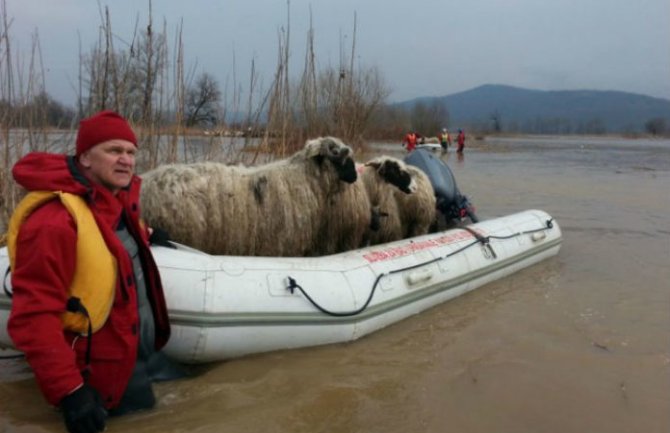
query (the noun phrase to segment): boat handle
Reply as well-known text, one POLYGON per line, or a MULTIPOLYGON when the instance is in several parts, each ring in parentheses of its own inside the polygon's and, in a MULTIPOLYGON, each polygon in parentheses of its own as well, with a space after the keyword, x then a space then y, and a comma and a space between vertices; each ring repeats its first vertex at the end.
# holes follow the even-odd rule
POLYGON ((407 283, 410 285, 414 285, 430 280, 433 276, 432 270, 428 268, 423 269, 415 270, 407 274, 405 278, 407 283))
POLYGON ((535 242, 537 242, 546 238, 546 233, 543 231, 539 232, 536 232, 531 235, 531 239, 535 242))

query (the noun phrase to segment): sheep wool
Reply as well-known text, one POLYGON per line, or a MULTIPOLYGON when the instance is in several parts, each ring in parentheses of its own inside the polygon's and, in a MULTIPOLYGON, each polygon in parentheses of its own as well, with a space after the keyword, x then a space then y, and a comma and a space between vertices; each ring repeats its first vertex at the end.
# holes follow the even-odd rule
POLYGON ((436 218, 436 199, 432 185, 427 175, 421 169, 407 164, 407 169, 416 183, 417 187, 416 191, 412 194, 404 194, 398 190, 394 192, 400 219, 402 237, 405 238, 417 236, 428 233, 436 218))
POLYGON ((368 166, 364 170, 361 176, 372 209, 379 214, 380 222, 378 229, 370 233, 369 242, 373 245, 401 239, 402 235, 399 217, 399 213, 394 195, 393 186, 386 183, 377 177, 377 171, 368 166))
POLYGON ((358 180, 351 184, 340 183, 337 190, 333 191, 328 199, 326 212, 323 213, 323 219, 317 243, 317 255, 324 255, 333 254, 358 248, 364 246, 371 221, 371 209, 362 181, 358 180))
POLYGON ((144 174, 141 201, 143 216, 148 225, 165 229, 175 241, 214 255, 291 256, 306 256, 318 254, 317 239, 324 230, 324 213, 331 209, 328 200, 345 185, 355 181, 356 175, 351 148, 335 137, 321 137, 306 142, 304 148, 287 159, 256 167, 232 166, 211 162, 165 165, 144 174))
POLYGON ((379 226, 374 230, 370 230, 368 238, 370 244, 379 244, 402 239, 402 228, 396 195, 412 194, 415 186, 404 162, 398 159, 387 156, 381 156, 367 162, 362 169, 360 180, 365 189, 371 210, 379 220, 379 226))

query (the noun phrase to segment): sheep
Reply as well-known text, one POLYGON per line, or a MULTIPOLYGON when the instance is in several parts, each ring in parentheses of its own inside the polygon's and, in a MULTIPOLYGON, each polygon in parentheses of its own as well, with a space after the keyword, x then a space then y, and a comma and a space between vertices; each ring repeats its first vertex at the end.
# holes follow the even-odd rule
POLYGON ((210 254, 221 255, 295 256, 315 255, 318 236, 323 232, 323 212, 327 211, 329 197, 342 189, 343 185, 354 182, 357 177, 351 148, 335 137, 322 137, 306 141, 304 148, 287 159, 256 167, 232 166, 210 162, 161 166, 144 174, 141 198, 143 217, 148 225, 165 229, 174 240, 210 254))
POLYGON ((362 169, 359 182, 364 186, 373 216, 373 223, 378 222, 378 229, 368 232, 368 240, 371 245, 398 240, 403 238, 402 227, 396 194, 411 196, 417 187, 416 182, 412 178, 406 164, 401 160, 386 156, 381 156, 367 162, 362 169))
MULTIPOLYGON (((410 194, 416 187, 404 163, 399 159, 383 156, 364 164, 356 165, 359 176, 358 180, 351 184, 341 184, 339 191, 331 196, 328 205, 328 211, 324 213, 325 219, 318 250, 320 254, 333 254, 366 246, 370 243, 397 239, 397 236, 387 235, 383 237, 387 232, 396 233, 391 229, 386 229, 390 225, 386 220, 386 212, 384 208, 387 201, 393 202, 393 190, 400 190, 410 194)), ((396 219, 398 230, 401 223, 396 219)))
POLYGON ((323 219, 316 246, 316 255, 326 255, 338 253, 358 248, 364 245, 371 224, 372 212, 362 183, 358 180, 350 184, 340 183, 337 189, 327 198, 326 211, 322 213, 323 219))
POLYGON ((417 186, 416 191, 412 194, 406 194, 396 191, 394 195, 401 224, 401 232, 403 238, 418 236, 428 233, 436 220, 436 200, 433 187, 427 175, 420 169, 411 165, 406 165, 407 169, 410 173, 417 186))

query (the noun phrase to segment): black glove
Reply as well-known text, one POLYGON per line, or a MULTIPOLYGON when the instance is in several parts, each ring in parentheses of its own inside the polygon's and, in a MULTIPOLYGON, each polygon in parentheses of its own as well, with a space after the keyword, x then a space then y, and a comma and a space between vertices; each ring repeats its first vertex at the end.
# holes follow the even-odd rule
POLYGON ((149 242, 153 245, 157 245, 172 248, 176 248, 170 241, 170 235, 165 229, 157 228, 152 228, 152 232, 149 238, 149 242))
POLYGON ((72 393, 63 398, 60 405, 67 430, 71 433, 94 433, 104 431, 107 412, 103 405, 102 399, 97 391, 85 383, 84 385, 72 393))

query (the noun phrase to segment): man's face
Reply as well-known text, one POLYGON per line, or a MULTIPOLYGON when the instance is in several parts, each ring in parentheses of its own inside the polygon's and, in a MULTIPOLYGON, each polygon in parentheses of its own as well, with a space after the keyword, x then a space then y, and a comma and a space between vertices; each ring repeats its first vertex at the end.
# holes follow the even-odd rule
POLYGON ((137 149, 133 143, 122 139, 113 139, 98 144, 80 155, 79 160, 87 175, 91 180, 104 186, 115 194, 121 189, 129 185, 134 173, 135 164, 135 160, 137 149))

